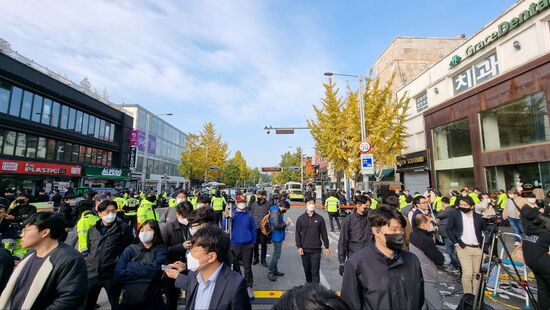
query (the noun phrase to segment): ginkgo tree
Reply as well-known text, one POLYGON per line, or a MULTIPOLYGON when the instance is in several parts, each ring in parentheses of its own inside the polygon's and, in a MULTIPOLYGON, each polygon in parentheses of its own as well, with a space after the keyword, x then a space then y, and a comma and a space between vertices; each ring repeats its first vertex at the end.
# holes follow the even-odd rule
MULTIPOLYGON (((361 140, 361 130, 359 106, 360 102, 359 91, 354 91, 348 85, 345 99, 338 96, 339 89, 331 78, 323 86, 325 91, 319 107, 314 105, 315 120, 308 120, 308 126, 315 141, 318 154, 329 161, 337 172, 342 171, 349 177, 353 178, 357 181, 360 171, 360 153, 357 146, 361 140)), ((407 136, 405 124, 409 100, 406 96, 395 98, 391 90, 393 78, 386 85, 381 85, 379 79, 371 75, 366 80, 365 88, 362 95, 364 104, 366 136, 373 146, 372 152, 374 159, 375 180, 379 181, 382 177, 382 168, 394 166, 397 155, 401 155, 405 148, 405 140, 407 136)))

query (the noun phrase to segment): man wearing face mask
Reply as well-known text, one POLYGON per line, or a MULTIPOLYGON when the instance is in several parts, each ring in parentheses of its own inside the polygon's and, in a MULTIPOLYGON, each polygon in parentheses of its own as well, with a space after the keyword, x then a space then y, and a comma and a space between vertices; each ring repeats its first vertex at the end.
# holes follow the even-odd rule
POLYGON ((368 218, 371 225, 371 230, 374 241, 352 255, 346 262, 341 292, 341 297, 350 309, 421 309, 424 302, 423 280, 421 267, 417 258, 414 254, 401 250, 404 242, 404 229, 407 222, 398 210, 383 206, 375 210, 370 211, 368 218))
MULTIPOLYGON (((520 216, 520 211, 522 207, 526 204, 526 201, 520 196, 518 191, 514 189, 510 189, 508 192, 508 197, 507 201, 506 206, 502 213, 503 220, 509 220, 510 225, 512 228, 514 233, 520 235, 524 234, 520 216)), ((519 245, 521 240, 517 239, 514 245, 519 245)))
POLYGON ((371 201, 368 196, 360 195, 355 198, 356 202, 356 207, 355 212, 346 217, 342 223, 342 227, 339 238, 338 247, 338 258, 340 263, 339 272, 342 277, 344 273, 344 268, 346 260, 352 256, 356 252, 368 244, 371 239, 370 227, 367 220, 367 216, 369 211, 371 201))
POLYGON ((271 207, 269 213, 270 211, 269 220, 270 224, 273 229, 271 235, 271 239, 273 243, 273 251, 270 263, 268 269, 269 272, 267 277, 271 281, 276 281, 276 276, 284 276, 284 273, 278 271, 278 261, 281 255, 282 244, 286 236, 286 230, 287 226, 291 224, 291 220, 289 219, 284 220, 284 214, 290 207, 290 203, 286 200, 280 200, 278 204, 271 207))
POLYGON ((12 202, 9 208, 8 213, 4 217, 5 220, 15 223, 21 226, 23 222, 33 214, 37 212, 36 207, 28 203, 29 199, 30 199, 30 195, 26 193, 22 193, 17 195, 16 199, 12 202))
MULTIPOLYGON (((267 198, 267 192, 264 190, 258 190, 255 198, 250 204, 250 212, 254 218, 255 222, 258 226, 263 218, 269 211, 271 205, 267 198)), ((254 249, 254 257, 253 264, 255 265, 259 263, 261 258, 261 264, 265 267, 267 267, 266 257, 267 251, 267 237, 263 235, 259 226, 256 232, 255 244, 254 249)))
POLYGON ((251 308, 245 281, 239 273, 232 271, 230 267, 224 263, 230 251, 230 240, 226 233, 217 226, 207 226, 197 231, 192 237, 192 247, 187 256, 187 264, 180 262, 168 265, 170 269, 163 270, 167 276, 176 280, 175 286, 186 291, 186 309, 240 309, 247 310, 251 308), (181 273, 189 269, 187 274, 181 273))
POLYGON ((421 265, 424 282, 424 292, 428 309, 443 309, 442 299, 438 289, 438 275, 437 266, 442 266, 445 260, 443 255, 437 248, 435 244, 434 237, 435 226, 429 217, 419 214, 414 219, 416 227, 410 235, 409 247, 409 251, 417 256, 421 265))
POLYGON ((306 202, 306 213, 299 216, 296 222, 296 227, 295 240, 298 253, 301 257, 306 279, 306 283, 320 283, 320 267, 322 244, 324 247, 324 255, 330 256, 329 241, 326 225, 323 217, 315 212, 316 207, 314 199, 311 199, 306 202))
POLYGON ((447 226, 447 235, 455 247, 462 269, 462 283, 464 294, 476 294, 478 290, 476 286, 480 285, 476 279, 476 274, 479 273, 483 253, 481 248, 483 238, 482 233, 485 229, 485 225, 482 216, 472 211, 475 203, 469 196, 463 196, 458 198, 458 202, 459 210, 455 210, 449 218, 447 226))
POLYGON ((227 209, 222 225, 222 229, 226 230, 230 221, 231 233, 231 249, 234 255, 233 270, 240 273, 240 261, 242 261, 249 298, 254 298, 253 285, 252 261, 253 255, 254 245, 256 241, 256 236, 257 226, 254 219, 247 209, 246 200, 243 196, 238 198, 236 208, 233 208, 232 213, 227 209))

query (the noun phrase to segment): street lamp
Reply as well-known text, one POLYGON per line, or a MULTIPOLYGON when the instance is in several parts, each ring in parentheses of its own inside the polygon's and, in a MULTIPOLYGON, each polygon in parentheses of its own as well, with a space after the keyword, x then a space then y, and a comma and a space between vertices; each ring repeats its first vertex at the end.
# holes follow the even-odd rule
MULTIPOLYGON (((325 72, 323 75, 329 77, 336 76, 353 77, 358 79, 359 83, 359 106, 360 114, 361 136, 361 140, 366 141, 365 113, 364 109, 363 86, 362 86, 364 78, 362 75, 356 75, 337 73, 329 72, 325 72)), ((369 178, 367 174, 363 174, 363 190, 368 191, 369 178)))

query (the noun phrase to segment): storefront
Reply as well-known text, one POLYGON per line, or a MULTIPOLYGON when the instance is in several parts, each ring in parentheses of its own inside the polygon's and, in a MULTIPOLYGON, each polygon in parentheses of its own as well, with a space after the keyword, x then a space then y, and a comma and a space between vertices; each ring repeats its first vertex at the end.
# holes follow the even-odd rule
POLYGON ((81 185, 86 185, 90 187, 99 187, 128 188, 128 184, 131 177, 131 173, 129 169, 111 168, 98 167, 90 166, 84 166, 84 171, 81 185))
POLYGON ((515 188, 519 190, 531 190, 539 188, 545 191, 550 190, 550 128, 548 98, 550 98, 550 54, 547 54, 448 101, 424 113, 428 147, 434 154, 432 161, 433 168, 432 177, 436 182, 436 187, 443 191, 460 188, 464 186, 479 186, 482 190, 492 192, 502 189, 515 188))
POLYGON ((420 193, 424 193, 427 187, 430 187, 430 182, 428 158, 426 150, 407 154, 401 156, 397 156, 396 172, 400 174, 400 179, 404 189, 405 189, 412 193, 418 192, 420 193))
POLYGON ((62 190, 70 186, 73 187, 78 184, 79 179, 81 175, 81 166, 75 165, 66 165, 42 162, 26 161, 6 159, 0 159, 0 187, 3 188, 15 189, 19 191, 24 190, 29 190, 33 193, 43 189, 47 191, 58 189, 62 190))

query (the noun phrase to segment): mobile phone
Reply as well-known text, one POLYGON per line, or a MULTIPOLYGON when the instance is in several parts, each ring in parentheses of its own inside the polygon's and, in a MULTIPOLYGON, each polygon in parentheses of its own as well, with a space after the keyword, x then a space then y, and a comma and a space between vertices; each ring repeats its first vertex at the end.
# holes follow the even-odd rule
POLYGON ((171 269, 168 265, 161 265, 161 270, 164 270, 171 269))

